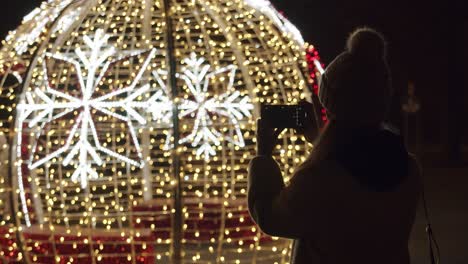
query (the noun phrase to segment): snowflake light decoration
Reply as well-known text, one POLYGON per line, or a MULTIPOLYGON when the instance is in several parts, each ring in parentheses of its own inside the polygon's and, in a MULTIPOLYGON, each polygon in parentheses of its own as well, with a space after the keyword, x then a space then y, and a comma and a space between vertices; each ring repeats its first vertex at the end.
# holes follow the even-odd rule
MULTIPOLYGON (((226 140, 240 147, 246 146, 245 145, 239 121, 245 118, 251 117, 251 111, 254 107, 248 96, 242 97, 240 92, 236 91, 232 93, 237 67, 233 65, 227 66, 214 71, 210 72, 212 66, 205 63, 205 58, 198 58, 195 53, 191 53, 190 57, 184 60, 185 66, 180 73, 176 73, 176 77, 183 80, 187 86, 193 100, 183 99, 179 108, 181 111, 179 115, 181 119, 191 116, 195 118, 192 132, 187 136, 180 139, 179 144, 191 143, 192 147, 198 147, 196 154, 198 156, 204 156, 205 160, 209 160, 210 156, 215 156, 216 152, 214 146, 218 146, 222 139, 226 140), (211 96, 208 91, 210 84, 210 79, 222 73, 229 73, 227 92, 217 96, 211 96), (211 114, 227 117, 234 128, 237 138, 228 136, 224 136, 212 126, 213 123, 211 119, 211 114)), ((154 119, 165 123, 169 123, 172 117, 173 102, 169 99, 169 92, 165 83, 161 76, 167 76, 168 72, 163 70, 153 71, 154 77, 161 89, 148 101, 149 110, 152 114, 154 119)), ((173 146, 171 143, 172 134, 168 133, 164 149, 169 151, 173 146)))
POLYGON ((191 57, 184 60, 186 65, 182 70, 183 73, 175 75, 184 80, 194 100, 183 100, 180 108, 181 110, 180 117, 183 118, 191 115, 195 117, 195 121, 192 133, 180 140, 181 145, 190 141, 193 147, 200 146, 196 154, 201 157, 202 153, 207 161, 210 156, 216 156, 214 145, 220 145, 220 139, 222 138, 240 147, 246 146, 245 145, 239 122, 243 118, 252 116, 250 112, 254 107, 248 96, 242 97, 239 91, 232 92, 237 67, 233 65, 227 66, 211 72, 211 66, 206 64, 204 58, 197 58, 196 53, 191 53, 191 57), (227 136, 223 137, 221 133, 212 126, 211 114, 227 117, 234 128, 237 138, 227 136), (229 73, 228 85, 225 93, 218 96, 212 96, 208 91, 210 83, 210 79, 222 73, 229 73))
MULTIPOLYGON (((70 179, 74 181, 80 181, 83 188, 87 186, 89 179, 98 179, 98 173, 92 168, 93 163, 99 166, 104 162, 98 152, 106 154, 126 163, 139 167, 144 166, 140 147, 133 124, 135 120, 142 125, 146 124, 146 120, 136 109, 146 108, 148 103, 135 100, 150 89, 149 84, 136 88, 155 53, 155 49, 150 51, 137 75, 129 86, 95 98, 94 94, 110 65, 125 58, 110 59, 118 53, 114 47, 104 47, 110 37, 101 30, 97 30, 93 39, 85 35, 83 40, 91 52, 85 52, 79 48, 74 51, 80 62, 73 58, 60 54, 46 54, 50 58, 68 63, 76 70, 82 97, 74 97, 51 87, 47 78, 48 73, 47 66, 43 65, 47 87, 45 93, 38 88, 32 92, 26 93, 26 101, 19 105, 21 123, 34 113, 33 118, 27 121, 29 128, 40 125, 40 130, 44 130, 45 125, 74 111, 79 110, 79 114, 75 121, 63 146, 39 160, 34 161, 34 146, 29 165, 30 169, 34 169, 61 155, 66 154, 62 165, 67 166, 73 163, 77 156, 77 167, 70 179), (134 145, 137 150, 140 160, 133 160, 103 146, 99 139, 92 113, 93 109, 127 123, 134 145), (123 100, 112 100, 112 98, 131 94, 123 100), (111 109, 118 109, 127 113, 124 115, 111 109), (87 74, 83 74, 82 67, 86 70, 87 74), (35 101, 34 97, 40 99, 35 101), (74 142, 75 137, 79 138, 74 142)), ((142 52, 131 55, 138 56, 142 52)))

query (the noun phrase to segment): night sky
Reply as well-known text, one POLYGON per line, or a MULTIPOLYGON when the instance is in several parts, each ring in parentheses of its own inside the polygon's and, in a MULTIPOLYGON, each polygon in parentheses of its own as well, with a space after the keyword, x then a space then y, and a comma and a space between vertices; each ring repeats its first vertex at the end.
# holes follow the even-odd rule
MULTIPOLYGON (((467 53, 464 48, 468 46, 467 34, 468 24, 462 3, 442 1, 410 1, 396 0, 390 1, 368 0, 354 0, 350 1, 326 0, 319 1, 311 0, 296 1, 275 0, 271 1, 300 29, 307 41, 313 44, 319 49, 323 62, 328 63, 343 50, 347 36, 355 27, 365 25, 374 27, 386 35, 390 46, 389 60, 393 73, 394 85, 397 92, 392 118, 396 124, 401 124, 401 116, 398 105, 406 92, 408 80, 413 80, 416 85, 417 93, 423 103, 423 110, 421 114, 422 134, 423 141, 426 145, 444 149, 449 153, 457 150, 463 140, 468 144, 468 110, 465 102, 468 102, 467 83, 463 73, 468 72, 465 61, 468 61, 467 53)), ((16 0, 6 2, 9 6, 3 6, 3 11, 0 17, 0 33, 3 39, 8 31, 13 29, 20 23, 23 16, 40 4, 40 0, 16 0)))

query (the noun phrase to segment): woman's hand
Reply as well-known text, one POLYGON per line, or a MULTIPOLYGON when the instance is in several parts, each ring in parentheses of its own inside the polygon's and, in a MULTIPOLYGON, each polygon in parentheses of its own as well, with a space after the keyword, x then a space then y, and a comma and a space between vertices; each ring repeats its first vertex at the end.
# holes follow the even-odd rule
POLYGON ((257 155, 262 156, 271 156, 273 151, 279 140, 278 139, 279 135, 285 130, 283 129, 276 129, 271 127, 263 119, 257 119, 257 155))

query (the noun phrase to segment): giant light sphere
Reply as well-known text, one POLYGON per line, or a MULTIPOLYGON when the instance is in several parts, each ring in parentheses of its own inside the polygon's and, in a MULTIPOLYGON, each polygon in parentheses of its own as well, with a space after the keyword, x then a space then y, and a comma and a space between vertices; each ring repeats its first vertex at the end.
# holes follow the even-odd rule
MULTIPOLYGON (((298 30, 265 0, 49 0, 24 18, 23 24, 3 41, 0 54, 1 72, 1 148, 0 209, 2 213, 0 227, 1 258, 10 263, 171 263, 177 254, 186 263, 287 263, 291 242, 262 234, 249 217, 246 204, 248 163, 255 154, 255 125, 261 103, 294 104, 312 94, 322 67, 312 47, 308 51, 298 30)), ((286 131, 275 153, 287 181, 312 147, 292 131, 286 131)))

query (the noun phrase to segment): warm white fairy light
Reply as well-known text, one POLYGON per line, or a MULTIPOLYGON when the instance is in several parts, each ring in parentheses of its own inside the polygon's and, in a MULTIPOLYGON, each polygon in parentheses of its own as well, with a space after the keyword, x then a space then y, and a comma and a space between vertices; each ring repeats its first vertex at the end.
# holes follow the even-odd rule
MULTIPOLYGON (((19 166, 16 166, 17 172, 17 177, 19 196, 21 204, 21 210, 24 216, 25 223, 27 227, 31 227, 31 222, 29 214, 29 212, 27 204, 26 194, 24 186, 23 174, 21 165, 17 165, 19 166)), ((16 139, 18 143, 16 151, 16 156, 21 156, 21 152, 22 134, 18 133, 16 137, 18 137, 16 139)))
POLYGON ((76 21, 79 16, 81 13, 81 7, 78 7, 78 8, 70 10, 69 12, 63 15, 62 16, 58 21, 56 25, 53 30, 55 33, 59 31, 65 31, 69 29, 76 21))
MULTIPOLYGON (((5 240, 0 240, 0 254, 15 263, 91 262, 102 263, 171 263, 174 211, 174 187, 181 183, 184 220, 182 254, 185 262, 268 263, 286 263, 290 245, 288 241, 265 237, 250 220, 246 207, 247 169, 250 158, 255 152, 255 123, 261 103, 294 104, 303 97, 308 84, 316 86, 315 76, 319 76, 321 65, 316 61, 317 73, 309 73, 302 38, 298 30, 266 0, 170 0, 175 48, 175 74, 169 75, 167 28, 163 0, 107 1, 73 1, 49 0, 24 20, 22 25, 3 42, 0 51, 0 63, 10 77, 0 76, 0 110, 5 114, 0 117, 0 134, 12 135, 13 190, 6 186, 8 175, 0 174, 0 234, 5 240), (180 145, 174 150, 174 109, 178 109, 180 145), (172 155, 180 155, 180 183, 174 173, 172 155), (15 231, 25 246, 20 255, 15 231), (179 90, 177 97, 171 95, 174 88, 179 90)), ((288 131, 277 151, 276 160, 283 166, 286 181, 303 158, 309 147, 301 138, 288 131)))
POLYGON ((304 40, 299 30, 288 20, 280 13, 275 9, 270 1, 266 0, 244 0, 247 4, 260 11, 270 18, 281 30, 288 33, 292 35, 295 40, 302 45, 304 45, 304 40))
MULTIPOLYGON (((15 39, 16 43, 15 48, 16 52, 20 55, 27 51, 29 46, 35 42, 39 38, 43 31, 49 23, 56 19, 60 12, 62 10, 73 1, 71 0, 50 0, 45 3, 44 2, 42 6, 35 9, 23 19, 23 24, 31 24, 27 31, 21 32, 11 32, 7 39, 8 40, 15 39)), ((61 26, 70 26, 72 23, 62 23, 61 26)))
MULTIPOLYGON (((114 47, 105 47, 110 36, 101 30, 97 30, 93 39, 87 36, 84 37, 84 42, 89 49, 89 53, 77 48, 75 52, 80 61, 61 54, 46 54, 51 58, 69 63, 75 67, 79 81, 81 92, 80 97, 75 97, 57 90, 50 86, 48 78, 46 81, 46 94, 36 87, 34 94, 26 93, 26 101, 19 105, 20 125, 31 115, 35 114, 27 122, 30 128, 42 124, 41 129, 44 129, 44 124, 65 116, 76 110, 81 110, 63 146, 39 160, 34 161, 34 147, 29 167, 31 169, 36 169, 55 158, 67 153, 63 161, 63 166, 69 166, 78 155, 77 168, 70 178, 74 181, 80 181, 82 188, 86 188, 89 179, 95 180, 99 178, 97 172, 93 169, 92 164, 101 166, 103 162, 98 152, 106 154, 135 166, 141 167, 145 164, 142 159, 140 145, 135 135, 135 130, 132 123, 136 121, 142 124, 146 124, 146 119, 134 109, 147 107, 145 103, 135 101, 137 97, 149 90, 149 85, 144 85, 140 88, 136 88, 156 51, 151 51, 131 84, 127 87, 96 98, 94 98, 94 92, 99 86, 104 75, 108 70, 111 64, 123 58, 109 59, 118 54, 114 47), (103 146, 99 139, 92 113, 94 109, 127 123, 132 136, 133 141, 141 160, 133 160, 103 146), (133 93, 124 100, 111 100, 116 97, 129 93, 133 93), (123 109, 127 115, 116 114, 112 109, 123 109), (78 133, 78 139, 75 143, 74 139, 78 133), (82 68, 87 72, 85 76, 82 68), (89 134, 93 136, 89 141, 89 134), (34 99, 35 95, 40 102, 34 99), (56 98, 54 102, 52 95, 56 98)), ((46 76, 49 74, 45 63, 43 68, 46 76)))

